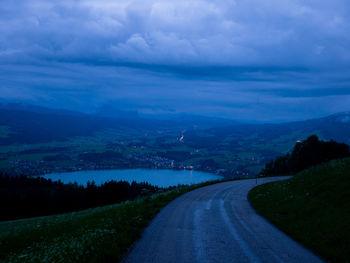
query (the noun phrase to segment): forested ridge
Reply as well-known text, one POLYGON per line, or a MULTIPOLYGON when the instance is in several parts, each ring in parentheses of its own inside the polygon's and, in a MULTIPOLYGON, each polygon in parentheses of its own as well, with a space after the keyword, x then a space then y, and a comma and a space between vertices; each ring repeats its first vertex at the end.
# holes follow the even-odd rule
POLYGON ((264 169, 261 171, 260 175, 267 176, 272 176, 286 174, 292 174, 297 173, 309 167, 327 162, 336 159, 348 157, 350 156, 349 146, 343 143, 339 143, 334 141, 335 140, 325 141, 320 140, 316 135, 312 135, 304 141, 297 142, 294 147, 291 153, 287 153, 286 155, 277 157, 276 159, 271 161, 266 164, 264 169))
POLYGON ((76 184, 65 184, 60 181, 54 181, 40 177, 35 178, 25 176, 11 177, 0 173, 0 198, 1 208, 0 221, 62 213, 122 202, 128 200, 132 200, 139 197, 149 195, 162 190, 147 183, 138 183, 134 182, 130 183, 123 181, 111 181, 98 186, 93 182, 89 182, 86 187, 76 184))

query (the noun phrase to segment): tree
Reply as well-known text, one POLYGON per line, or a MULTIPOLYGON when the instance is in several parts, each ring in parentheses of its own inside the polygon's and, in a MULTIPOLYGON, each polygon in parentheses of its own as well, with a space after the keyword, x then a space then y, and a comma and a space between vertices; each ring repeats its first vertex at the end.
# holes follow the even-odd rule
POLYGON ((339 143, 332 140, 328 142, 320 141, 316 135, 312 135, 302 142, 297 142, 293 149, 292 153, 287 153, 286 155, 277 157, 273 162, 273 160, 266 164, 264 169, 260 173, 261 175, 272 176, 276 175, 296 173, 309 167, 329 161, 335 159, 342 158, 350 156, 349 146, 343 143, 339 143))

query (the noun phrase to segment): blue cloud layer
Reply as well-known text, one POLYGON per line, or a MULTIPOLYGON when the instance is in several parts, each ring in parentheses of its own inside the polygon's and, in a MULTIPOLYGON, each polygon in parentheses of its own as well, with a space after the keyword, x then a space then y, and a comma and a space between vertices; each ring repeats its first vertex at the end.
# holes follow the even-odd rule
POLYGON ((350 59, 350 6, 346 0, 331 1, 327 0, 271 0, 267 1, 253 0, 220 1, 198 0, 191 1, 179 0, 146 0, 142 1, 122 0, 49 1, 39 0, 4 0, 0 8, 0 98, 10 100, 24 100, 46 105, 53 105, 91 111, 103 104, 114 102, 124 109, 130 109, 148 113, 171 112, 190 112, 243 119, 273 120, 307 118, 349 109, 350 59))

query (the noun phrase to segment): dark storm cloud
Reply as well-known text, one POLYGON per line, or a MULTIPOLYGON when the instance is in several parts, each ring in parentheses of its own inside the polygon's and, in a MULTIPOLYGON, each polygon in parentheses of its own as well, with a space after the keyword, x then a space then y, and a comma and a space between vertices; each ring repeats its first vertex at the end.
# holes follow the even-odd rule
POLYGON ((262 2, 257 0, 239 1, 210 1, 206 0, 188 1, 159 1, 155 0, 137 1, 128 0, 114 1, 110 0, 92 1, 46 1, 40 0, 18 1, 6 1, 1 7, 1 56, 14 61, 22 54, 24 59, 46 59, 99 62, 136 63, 172 65, 230 65, 297 66, 314 65, 319 62, 328 62, 334 64, 348 63, 349 57, 349 7, 347 1, 321 1, 271 0, 262 2))
POLYGON ((312 0, 308 1, 294 0, 219 0, 215 1, 203 0, 162 0, 118 0, 53 1, 33 0, 24 1, 14 0, 4 0, 0 7, 0 99, 23 100, 35 103, 91 111, 104 104, 115 103, 123 109, 129 109, 147 113, 188 112, 210 115, 218 115, 240 119, 275 120, 305 118, 349 109, 350 35, 350 6, 347 0, 312 0))

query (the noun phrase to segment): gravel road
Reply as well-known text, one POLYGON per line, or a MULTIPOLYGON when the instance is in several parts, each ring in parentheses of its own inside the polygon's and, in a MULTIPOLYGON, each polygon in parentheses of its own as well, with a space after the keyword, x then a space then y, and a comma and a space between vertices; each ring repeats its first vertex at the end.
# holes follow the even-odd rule
MULTIPOLYGON (((247 262, 287 263, 292 262, 303 263, 323 262, 322 260, 277 229, 256 213, 247 200, 248 191, 257 185, 255 180, 239 180, 212 185, 194 190, 174 200, 162 210, 145 230, 142 237, 134 246, 125 259, 123 263, 143 263, 200 262, 207 263, 221 262, 225 263, 232 262, 242 263, 247 262)), ((258 184, 264 183, 285 178, 264 178, 258 180, 258 184)))

